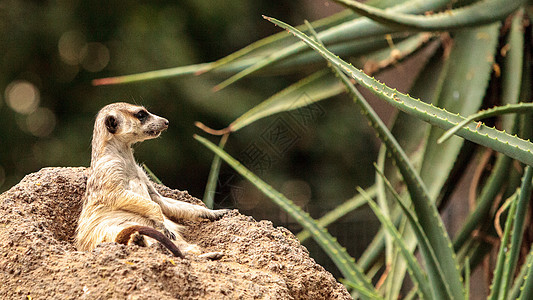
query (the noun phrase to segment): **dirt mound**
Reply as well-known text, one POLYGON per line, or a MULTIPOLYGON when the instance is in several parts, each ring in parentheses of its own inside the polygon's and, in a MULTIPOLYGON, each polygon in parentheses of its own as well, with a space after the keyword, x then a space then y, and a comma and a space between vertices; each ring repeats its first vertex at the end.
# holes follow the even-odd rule
MULTIPOLYGON (((253 218, 241 215, 236 210, 217 221, 188 221, 184 236, 189 242, 196 243, 207 251, 219 251, 226 254, 221 260, 213 261, 197 257, 174 258, 162 247, 149 247, 125 246, 112 243, 101 244, 93 252, 78 252, 74 246, 73 238, 86 183, 85 168, 47 168, 27 176, 17 185, 0 196, 0 299, 230 299, 350 299, 346 289, 308 255, 307 251, 288 230, 280 227, 274 228, 271 222, 265 221, 256 222, 253 218)), ((159 190, 165 196, 197 204, 202 202, 186 193, 159 186, 159 190)))

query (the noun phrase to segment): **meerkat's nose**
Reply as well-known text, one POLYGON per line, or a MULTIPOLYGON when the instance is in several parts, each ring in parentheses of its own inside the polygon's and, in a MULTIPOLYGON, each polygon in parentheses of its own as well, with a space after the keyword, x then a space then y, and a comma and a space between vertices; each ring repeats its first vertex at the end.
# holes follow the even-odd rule
POLYGON ((164 123, 167 127, 169 125, 169 121, 166 119, 164 119, 164 123))

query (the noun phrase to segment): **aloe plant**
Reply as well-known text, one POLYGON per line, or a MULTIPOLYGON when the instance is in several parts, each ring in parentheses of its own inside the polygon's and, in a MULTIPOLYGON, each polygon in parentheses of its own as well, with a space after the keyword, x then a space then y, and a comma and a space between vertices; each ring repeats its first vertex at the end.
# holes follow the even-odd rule
POLYGON ((319 220, 314 219, 223 150, 224 140, 219 148, 201 136, 195 138, 216 154, 205 197, 206 203, 212 204, 221 158, 301 224, 304 230, 297 235, 302 241, 311 236, 333 260, 344 278, 340 279, 358 297, 365 299, 398 299, 406 274, 415 285, 408 296, 426 299, 469 299, 471 272, 490 251, 498 253, 489 298, 494 299, 529 299, 533 293, 533 252, 522 258, 527 262, 516 272, 521 249, 530 247, 523 242, 525 214, 528 210, 533 172, 533 145, 529 140, 532 134, 533 114, 531 88, 531 28, 526 28, 532 12, 531 1, 519 0, 405 1, 373 0, 362 3, 351 0, 334 0, 348 9, 327 18, 295 27, 270 17, 266 19, 289 32, 275 34, 215 62, 98 80, 95 84, 114 84, 191 75, 230 76, 213 88, 217 91, 255 73, 274 74, 280 71, 293 72, 305 66, 314 65, 314 73, 280 91, 248 111, 222 129, 214 130, 201 123, 201 128, 212 134, 228 134, 245 129, 258 120, 313 104, 346 92, 356 103, 383 144, 376 168, 376 185, 366 190, 358 189, 358 194, 319 220), (383 226, 360 259, 356 262, 328 232, 326 227, 348 212, 369 204, 383 226), (474 207, 452 240, 438 211, 450 203, 451 195, 458 187, 458 178, 464 177, 467 164, 476 165, 477 159, 487 148, 499 152, 486 162, 491 166, 490 171, 480 172, 485 178, 472 191, 474 207), (424 49, 427 61, 410 90, 411 95, 395 90, 371 76, 394 66, 424 49), (359 91, 362 87, 379 99, 400 111, 390 128, 378 117, 359 91), (512 199, 499 245, 488 245, 475 236, 494 236, 495 210, 501 209, 500 196, 512 199), (360 70, 371 61, 374 67, 365 71, 360 70), (380 275, 383 284, 372 286, 380 275), (418 250, 423 263, 414 258, 418 250))

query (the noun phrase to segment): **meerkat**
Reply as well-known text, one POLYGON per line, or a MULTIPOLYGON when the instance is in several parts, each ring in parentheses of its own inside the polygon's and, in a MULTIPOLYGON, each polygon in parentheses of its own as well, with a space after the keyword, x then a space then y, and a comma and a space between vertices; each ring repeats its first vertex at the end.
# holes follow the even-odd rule
POLYGON ((92 142, 92 154, 83 206, 79 219, 76 236, 76 243, 79 250, 86 251, 91 250, 99 244, 105 242, 112 242, 148 246, 157 241, 167 248, 176 256, 183 257, 183 254, 201 254, 200 247, 187 243, 180 235, 181 226, 174 222, 177 219, 195 218, 199 217, 214 220, 223 216, 229 210, 214 210, 162 196, 154 187, 146 174, 134 159, 132 145, 145 140, 159 137, 162 131, 168 128, 168 120, 150 113, 143 107, 125 103, 115 103, 106 106, 99 111, 95 121, 92 142))

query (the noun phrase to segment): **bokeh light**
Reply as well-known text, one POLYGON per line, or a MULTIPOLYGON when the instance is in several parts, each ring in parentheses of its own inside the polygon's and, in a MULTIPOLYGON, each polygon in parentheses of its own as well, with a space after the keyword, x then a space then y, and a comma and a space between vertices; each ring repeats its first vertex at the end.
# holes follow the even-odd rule
POLYGON ((55 127, 56 121, 56 117, 54 113, 49 109, 40 107, 28 116, 26 120, 26 127, 29 132, 35 136, 40 137, 45 137, 51 134, 55 127))
POLYGON ((238 203, 238 207, 244 210, 252 210, 263 200, 263 196, 252 184, 245 180, 240 180, 236 185, 232 186, 231 190, 231 194, 234 200, 238 203))
POLYGON ((40 100, 40 95, 39 91, 35 85, 27 81, 21 80, 11 82, 6 88, 5 91, 5 97, 7 105, 16 112, 22 114, 29 114, 33 112, 38 108, 40 100))
POLYGON ((100 43, 88 43, 82 48, 81 53, 84 57, 81 63, 84 69, 90 72, 96 72, 100 71, 105 68, 108 64, 110 59, 109 49, 104 45, 100 43))
POLYGON ((82 51, 87 45, 85 37, 81 32, 77 31, 68 31, 63 34, 59 40, 58 44, 58 48, 61 59, 66 63, 74 66, 80 64, 84 58, 84 54, 87 54, 82 51))
POLYGON ((307 182, 300 180, 289 180, 283 184, 281 189, 281 193, 285 195, 289 199, 293 201, 296 204, 301 207, 305 207, 311 199, 312 192, 311 194, 311 188, 307 182))

